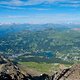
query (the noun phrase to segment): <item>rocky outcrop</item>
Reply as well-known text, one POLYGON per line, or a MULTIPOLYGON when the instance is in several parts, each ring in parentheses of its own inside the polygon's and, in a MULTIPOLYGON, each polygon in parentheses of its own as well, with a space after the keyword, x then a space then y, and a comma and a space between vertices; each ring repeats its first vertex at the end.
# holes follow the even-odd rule
POLYGON ((52 76, 52 80, 80 80, 80 64, 75 64, 77 65, 74 65, 70 68, 62 70, 63 71, 58 72, 53 75, 52 76))
POLYGON ((1 61, 0 66, 0 80, 23 80, 23 79, 25 75, 21 73, 20 69, 15 65, 14 66, 14 62, 13 64, 10 60, 5 59, 3 56, 0 56, 0 63, 1 61))
POLYGON ((38 75, 39 76, 34 76, 27 72, 26 71, 27 74, 22 73, 22 72, 19 67, 9 60, 5 58, 2 56, 0 56, 0 80, 80 80, 80 64, 73 65, 71 68, 64 69, 58 72, 57 72, 54 74, 50 76, 46 74, 38 75))

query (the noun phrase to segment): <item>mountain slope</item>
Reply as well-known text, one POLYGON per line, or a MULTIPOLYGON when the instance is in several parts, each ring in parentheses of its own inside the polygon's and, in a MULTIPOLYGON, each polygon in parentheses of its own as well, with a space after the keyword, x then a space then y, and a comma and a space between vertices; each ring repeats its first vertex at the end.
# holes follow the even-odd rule
POLYGON ((0 56, 0 63, 1 61, 0 66, 0 80, 46 80, 44 79, 51 80, 80 80, 80 64, 76 64, 69 68, 61 70, 62 71, 57 72, 52 75, 49 75, 45 74, 39 75, 35 74, 35 75, 30 74, 30 72, 28 71, 26 72, 27 74, 22 73, 21 69, 19 68, 21 67, 19 67, 9 60, 8 60, 2 56, 0 56), (5 64, 4 62, 5 60, 5 64))

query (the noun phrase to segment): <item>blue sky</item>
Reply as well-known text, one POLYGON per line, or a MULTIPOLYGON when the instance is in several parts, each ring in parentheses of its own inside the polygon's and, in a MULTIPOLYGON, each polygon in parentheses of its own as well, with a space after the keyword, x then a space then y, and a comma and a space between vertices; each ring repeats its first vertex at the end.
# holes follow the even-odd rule
POLYGON ((8 22, 13 23, 80 23, 80 0, 0 0, 0 23, 10 23, 8 22))

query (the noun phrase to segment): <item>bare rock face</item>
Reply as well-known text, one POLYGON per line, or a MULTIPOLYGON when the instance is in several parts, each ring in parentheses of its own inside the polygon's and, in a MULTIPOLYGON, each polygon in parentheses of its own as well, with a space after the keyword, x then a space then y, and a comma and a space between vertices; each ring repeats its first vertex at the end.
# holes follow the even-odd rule
POLYGON ((8 62, 8 60, 7 59, 0 55, 0 64, 3 64, 8 62))
POLYGON ((59 80, 80 80, 80 64, 75 64, 77 65, 73 65, 69 70, 62 78, 62 79, 59 80))
POLYGON ((2 56, 0 56, 0 80, 23 80, 25 76, 25 75, 21 73, 20 69, 9 60, 6 59, 2 56))
POLYGON ((56 73, 52 76, 52 80, 80 80, 80 64, 75 64, 77 65, 74 65, 70 68, 62 70, 62 71, 56 73))
POLYGON ((16 78, 16 80, 22 80, 24 77, 22 73, 20 72, 19 68, 11 63, 7 63, 3 65, 1 69, 1 73, 4 73, 10 75, 11 78, 14 79, 16 78))

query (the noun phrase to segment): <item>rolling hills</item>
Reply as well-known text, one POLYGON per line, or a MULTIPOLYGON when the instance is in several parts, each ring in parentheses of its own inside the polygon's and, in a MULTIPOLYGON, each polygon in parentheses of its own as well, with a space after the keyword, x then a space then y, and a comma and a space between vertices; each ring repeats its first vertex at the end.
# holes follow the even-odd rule
POLYGON ((80 32, 79 30, 75 30, 75 28, 79 29, 79 25, 74 25, 70 24, 72 25, 67 24, 63 25, 65 24, 41 24, 43 25, 37 24, 12 24, 10 25, 0 25, 1 26, 0 29, 0 35, 1 33, 0 42, 0 53, 5 54, 10 58, 15 59, 17 61, 22 61, 20 62, 29 61, 39 62, 62 63, 68 63, 72 64, 76 62, 79 62, 80 60, 80 32))

